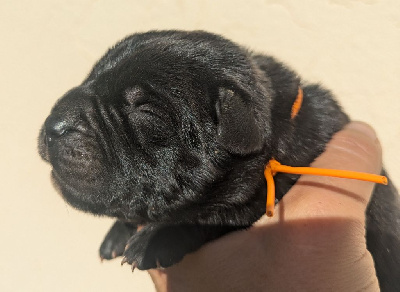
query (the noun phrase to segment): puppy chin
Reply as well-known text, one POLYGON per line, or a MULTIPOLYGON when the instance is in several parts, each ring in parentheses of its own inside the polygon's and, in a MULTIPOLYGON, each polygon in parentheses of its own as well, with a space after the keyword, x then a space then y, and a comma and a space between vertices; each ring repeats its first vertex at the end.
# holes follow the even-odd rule
POLYGON ((51 174, 51 179, 53 186, 56 190, 59 195, 69 204, 75 208, 80 210, 98 215, 107 215, 108 208, 105 203, 99 200, 102 196, 100 193, 99 189, 97 189, 92 185, 85 185, 86 183, 81 182, 77 184, 71 183, 64 180, 53 170, 51 174), (99 198, 95 201, 94 198, 99 198))

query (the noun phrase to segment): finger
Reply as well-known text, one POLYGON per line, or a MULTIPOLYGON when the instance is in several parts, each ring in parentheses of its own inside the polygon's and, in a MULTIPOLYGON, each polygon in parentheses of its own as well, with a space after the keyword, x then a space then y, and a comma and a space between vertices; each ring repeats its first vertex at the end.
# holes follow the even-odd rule
MULTIPOLYGON (((374 184, 369 182, 354 180, 319 176, 303 175, 277 206, 275 216, 271 218, 264 216, 254 225, 253 232, 258 232, 261 238, 265 238, 266 253, 272 249, 274 254, 280 255, 280 265, 274 269, 275 273, 291 271, 292 279, 304 279, 318 271, 318 279, 332 279, 332 274, 336 277, 333 282, 344 287, 351 284, 361 287, 366 282, 372 281, 377 286, 376 276, 371 255, 367 252, 365 238, 365 213, 367 205, 370 199, 374 184), (364 271, 354 279, 349 272, 349 264, 352 272, 364 271), (293 269, 293 263, 301 263, 302 269, 293 269)), ((325 152, 318 157, 311 166, 316 167, 348 170, 379 174, 381 169, 381 148, 373 129, 364 123, 353 122, 336 134, 328 144, 325 152)), ((341 292, 345 289, 333 289, 341 292)), ((315 289, 320 292, 325 289, 315 289)))
POLYGON ((148 270, 148 272, 154 284, 155 288, 157 292, 166 292, 167 290, 167 275, 165 271, 164 270, 154 269, 150 269, 152 270, 148 270))
MULTIPOLYGON (((375 183, 348 179, 307 175, 303 175, 295 185, 282 200, 283 210, 278 205, 276 220, 279 216, 279 212, 284 212, 285 219, 292 219, 316 217, 336 217, 355 218, 364 222, 365 214, 365 210, 370 198, 375 183)), ((365 123, 357 122, 353 122, 335 135, 327 145, 325 152, 312 163, 313 167, 349 170, 370 173, 379 174, 381 170, 381 149, 380 144, 373 129, 365 123)))

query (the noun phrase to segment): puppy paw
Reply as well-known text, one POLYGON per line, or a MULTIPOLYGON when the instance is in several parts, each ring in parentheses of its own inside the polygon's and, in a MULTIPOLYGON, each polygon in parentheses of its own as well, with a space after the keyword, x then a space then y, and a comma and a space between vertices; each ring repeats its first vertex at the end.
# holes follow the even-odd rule
POLYGON ((115 223, 109 231, 100 247, 99 253, 101 260, 110 260, 122 255, 125 249, 126 244, 129 239, 132 235, 134 231, 134 227, 120 221, 116 221, 115 223))
POLYGON ((123 259, 121 264, 128 263, 132 265, 132 271, 136 268, 143 270, 164 267, 168 267, 180 261, 188 251, 182 243, 181 233, 176 231, 180 227, 160 226, 155 226, 150 224, 144 227, 130 238, 123 254, 123 259))

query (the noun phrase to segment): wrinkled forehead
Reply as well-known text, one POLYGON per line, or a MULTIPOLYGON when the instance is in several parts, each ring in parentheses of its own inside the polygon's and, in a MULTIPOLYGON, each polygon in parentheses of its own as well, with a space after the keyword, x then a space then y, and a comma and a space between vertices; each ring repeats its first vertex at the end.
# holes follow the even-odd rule
POLYGON ((105 55, 94 67, 87 80, 97 78, 105 73, 112 71, 117 74, 125 71, 130 73, 131 78, 153 79, 157 81, 166 80, 172 82, 178 79, 204 79, 207 83, 213 80, 228 80, 233 78, 237 81, 241 79, 246 82, 251 69, 249 63, 247 52, 233 43, 219 36, 203 32, 151 32, 143 34, 138 34, 127 38, 108 51, 105 55))
POLYGON ((257 80, 253 70, 251 58, 248 52, 235 44, 219 36, 203 32, 178 32, 174 31, 168 32, 164 31, 133 35, 120 42, 106 53, 93 68, 92 72, 82 85, 91 84, 90 88, 94 88, 96 95, 110 101, 115 98, 119 98, 129 89, 138 86, 154 96, 168 99, 172 102, 186 102, 189 107, 204 108, 208 113, 212 112, 216 97, 220 87, 228 88, 240 93, 245 98, 254 93, 257 80))

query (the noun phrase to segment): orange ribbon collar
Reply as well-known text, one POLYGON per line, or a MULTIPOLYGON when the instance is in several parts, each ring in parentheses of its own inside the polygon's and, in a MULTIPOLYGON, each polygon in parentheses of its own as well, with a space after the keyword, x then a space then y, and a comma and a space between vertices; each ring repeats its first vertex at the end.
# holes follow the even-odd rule
POLYGON ((298 94, 295 101, 294 102, 291 109, 291 119, 293 120, 298 114, 298 113, 300 110, 303 100, 303 91, 301 87, 299 87, 298 90, 298 94))
MULTIPOLYGON (((272 217, 274 213, 275 199, 275 185, 273 176, 278 172, 303 175, 302 174, 314 175, 329 176, 343 178, 362 180, 387 185, 388 181, 386 177, 378 175, 359 172, 333 169, 326 169, 310 167, 294 167, 283 165, 274 159, 271 159, 266 166, 264 171, 264 175, 267 182, 267 189, 266 212, 267 216, 272 217)), ((291 119, 293 120, 297 115, 301 107, 303 99, 303 91, 299 86, 298 94, 291 110, 291 119)))

